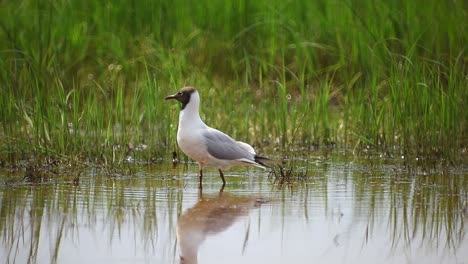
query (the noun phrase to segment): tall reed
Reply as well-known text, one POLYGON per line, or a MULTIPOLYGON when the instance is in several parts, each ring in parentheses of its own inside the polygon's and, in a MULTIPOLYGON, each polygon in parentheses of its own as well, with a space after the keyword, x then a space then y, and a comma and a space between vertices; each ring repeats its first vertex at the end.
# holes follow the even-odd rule
POLYGON ((238 138, 254 143, 275 143, 285 148, 293 143, 323 145, 336 143, 346 146, 372 145, 387 148, 398 146, 405 153, 442 156, 459 152, 466 146, 468 113, 463 108, 467 98, 466 55, 465 47, 468 42, 465 23, 467 16, 462 1, 392 1, 388 2, 360 1, 207 1, 203 3, 183 0, 173 2, 75 1, 48 2, 39 0, 28 0, 19 5, 13 2, 1 3, 0 12, 0 62, 0 121, 1 159, 13 162, 39 154, 46 155, 86 156, 96 160, 120 161, 137 146, 152 146, 144 155, 146 159, 174 150, 177 106, 163 101, 164 96, 185 85, 197 86, 202 94, 202 114, 206 120, 238 138))

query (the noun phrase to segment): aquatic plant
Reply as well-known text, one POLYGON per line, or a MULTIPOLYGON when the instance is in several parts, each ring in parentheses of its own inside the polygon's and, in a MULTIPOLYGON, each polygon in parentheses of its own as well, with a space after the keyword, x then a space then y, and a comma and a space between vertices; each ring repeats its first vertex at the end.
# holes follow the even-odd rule
POLYGON ((203 95, 202 114, 207 122, 238 138, 266 149, 273 147, 287 149, 294 145, 309 146, 339 146, 359 150, 369 147, 383 149, 396 155, 412 155, 418 157, 433 157, 455 162, 466 157, 468 111, 464 109, 468 95, 466 56, 467 32, 465 7, 461 1, 302 1, 205 1, 147 2, 55 1, 26 0, 20 6, 13 2, 2 3, 0 7, 0 100, 0 158, 3 164, 12 164, 35 157, 52 155, 87 159, 92 161, 121 163, 129 156, 130 146, 150 146, 136 151, 138 159, 148 161, 169 155, 174 151, 177 111, 163 101, 164 96, 185 85, 196 86, 203 95))

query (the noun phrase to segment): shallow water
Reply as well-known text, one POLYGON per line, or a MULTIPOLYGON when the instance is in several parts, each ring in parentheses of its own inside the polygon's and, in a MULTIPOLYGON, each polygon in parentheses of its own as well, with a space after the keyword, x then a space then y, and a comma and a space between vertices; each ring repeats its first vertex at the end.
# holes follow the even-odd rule
POLYGON ((29 183, 24 178, 24 172, 0 171, 0 258, 9 263, 116 263, 198 263, 242 263, 466 263, 468 259, 468 240, 464 228, 467 221, 468 170, 465 166, 439 171, 435 170, 409 169, 392 161, 376 162, 371 159, 359 160, 330 155, 326 157, 298 158, 297 166, 307 172, 307 179, 281 183, 262 170, 243 168, 226 171, 228 185, 221 191, 221 182, 216 170, 206 170, 202 192, 198 188, 197 166, 180 164, 175 169, 169 162, 156 165, 132 165, 113 173, 92 170, 80 171, 79 181, 67 175, 56 175, 41 182, 29 183))

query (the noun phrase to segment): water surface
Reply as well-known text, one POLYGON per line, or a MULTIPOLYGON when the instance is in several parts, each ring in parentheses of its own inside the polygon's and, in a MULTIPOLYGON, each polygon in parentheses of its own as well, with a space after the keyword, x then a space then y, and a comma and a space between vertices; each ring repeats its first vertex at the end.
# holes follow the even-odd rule
POLYGON ((467 209, 468 169, 464 166, 442 170, 436 169, 409 168, 392 161, 377 162, 372 159, 358 159, 332 155, 327 157, 302 157, 296 166, 307 174, 306 178, 283 182, 276 180, 264 171, 253 168, 238 168, 226 172, 227 187, 221 190, 221 181, 216 170, 205 170, 203 189, 198 190, 197 164, 180 164, 174 169, 169 161, 154 165, 129 165, 114 171, 87 169, 73 175, 58 173, 32 183, 25 178, 25 171, 0 171, 0 258, 9 263, 169 263, 200 263, 468 263, 468 245, 464 227, 468 218, 467 209))

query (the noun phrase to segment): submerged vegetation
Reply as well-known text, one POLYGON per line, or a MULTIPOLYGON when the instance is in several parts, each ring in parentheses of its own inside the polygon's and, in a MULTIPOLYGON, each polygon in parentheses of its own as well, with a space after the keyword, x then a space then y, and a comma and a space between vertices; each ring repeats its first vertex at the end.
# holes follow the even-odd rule
POLYGON ((342 146, 348 149, 378 148, 388 155, 413 155, 419 158, 432 158, 453 161, 466 160, 468 112, 465 108, 468 96, 467 44, 468 40, 466 3, 462 1, 279 1, 111 1, 58 1, 24 0, 20 4, 10 1, 0 3, 0 162, 4 164, 40 157, 50 157, 108 163, 134 158, 136 152, 139 160, 152 161, 170 154, 175 148, 177 106, 164 101, 163 97, 186 85, 196 86, 202 94, 202 114, 207 123, 219 128, 246 142, 285 149, 295 146, 342 146))

